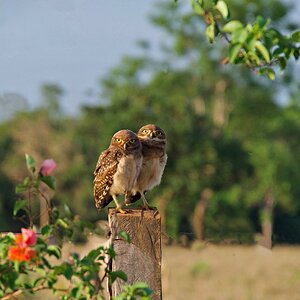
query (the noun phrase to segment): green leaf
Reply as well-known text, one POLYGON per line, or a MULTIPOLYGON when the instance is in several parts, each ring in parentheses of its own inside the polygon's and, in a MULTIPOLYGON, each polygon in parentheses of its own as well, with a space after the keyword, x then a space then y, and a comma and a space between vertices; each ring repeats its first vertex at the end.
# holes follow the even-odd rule
POLYGON ((259 28, 262 28, 267 25, 270 21, 269 19, 266 19, 261 16, 257 16, 256 19, 255 24, 256 22, 259 26, 259 28))
POLYGON ((66 229, 68 229, 69 228, 69 224, 64 220, 60 218, 58 219, 57 219, 56 223, 66 229))
POLYGON ((123 272, 123 271, 120 270, 116 271, 110 272, 110 276, 112 284, 117 278, 119 278, 126 282, 128 279, 127 275, 123 272))
POLYGON ((122 230, 123 231, 119 231, 118 235, 124 240, 128 243, 131 243, 131 237, 127 232, 122 230))
POLYGON ((300 43, 300 31, 297 31, 293 33, 291 37, 292 41, 297 42, 295 43, 300 43))
POLYGON ((240 44, 233 44, 235 45, 230 45, 229 50, 229 59, 230 63, 234 63, 239 53, 241 46, 240 44))
POLYGON ((229 22, 224 25, 221 31, 224 32, 232 33, 234 31, 240 28, 243 28, 243 24, 239 21, 235 20, 229 22))
POLYGON ((31 155, 27 154, 25 154, 26 162, 27 167, 30 172, 33 173, 35 172, 35 161, 31 155))
POLYGON ((54 256, 58 259, 61 257, 61 249, 57 246, 53 245, 49 245, 51 246, 48 246, 47 251, 48 254, 54 256))
POLYGON ((300 55, 300 48, 298 48, 294 50, 293 54, 295 58, 295 60, 298 60, 300 55))
POLYGON ((56 189, 56 182, 54 177, 52 176, 41 176, 40 178, 42 182, 43 182, 50 188, 54 190, 56 189))
POLYGON ((192 7, 195 12, 196 13, 200 15, 204 15, 205 11, 203 7, 203 1, 201 0, 193 0, 191 1, 192 3, 192 7))
POLYGON ((43 227, 42 226, 41 232, 43 236, 47 236, 52 233, 53 228, 49 225, 48 224, 46 225, 43 227))
POLYGON ((215 39, 215 26, 216 25, 213 24, 209 25, 206 29, 206 34, 208 38, 210 43, 213 43, 215 39))
POLYGON ((283 70, 286 68, 286 59, 283 57, 279 57, 278 59, 279 61, 280 69, 283 70))
POLYGON ((270 61, 270 56, 268 51, 264 45, 259 41, 256 41, 255 44, 255 46, 261 54, 266 62, 269 63, 270 61))
POLYGON ((16 193, 22 193, 28 189, 30 185, 30 179, 29 177, 25 177, 22 183, 18 184, 16 187, 16 193))
POLYGON ((246 29, 244 28, 239 28, 235 30, 234 30, 232 34, 232 42, 233 44, 238 43, 244 43, 248 36, 248 33, 246 29))
POLYGON ((279 47, 278 47, 274 50, 273 55, 273 56, 277 56, 283 53, 284 49, 285 48, 279 47))
POLYGON ((221 14, 224 19, 226 19, 228 17, 229 13, 227 5, 224 1, 218 1, 216 5, 215 4, 215 9, 217 9, 221 14))
POLYGON ((43 266, 44 264, 47 268, 51 269, 52 267, 47 259, 42 256, 41 259, 43 262, 43 266))
POLYGON ((73 275, 73 270, 70 264, 66 262, 65 262, 60 265, 55 267, 54 270, 55 274, 59 275, 63 275, 67 278, 66 279, 70 280, 73 275))
POLYGON ((101 249, 97 248, 99 249, 94 249, 89 252, 87 256, 93 260, 95 260, 101 253, 101 249))
POLYGON ((267 74, 270 80, 275 80, 276 76, 275 71, 271 68, 264 68, 260 70, 260 74, 267 74))
POLYGON ((71 292, 71 296, 76 299, 80 299, 80 297, 84 288, 82 284, 81 283, 78 287, 74 287, 71 292))
POLYGON ((24 209, 26 206, 28 202, 27 200, 17 200, 15 203, 13 213, 13 214, 15 217, 20 210, 24 210, 24 209))
POLYGON ((64 204, 64 210, 66 214, 67 217, 69 218, 73 218, 74 216, 74 215, 67 204, 64 204))

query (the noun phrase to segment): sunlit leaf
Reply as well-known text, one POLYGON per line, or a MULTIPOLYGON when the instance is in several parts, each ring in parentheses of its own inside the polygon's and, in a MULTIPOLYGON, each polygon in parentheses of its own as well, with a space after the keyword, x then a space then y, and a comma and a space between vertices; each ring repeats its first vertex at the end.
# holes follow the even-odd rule
POLYGON ((13 213, 14 216, 16 216, 19 211, 25 208, 28 202, 27 200, 17 200, 15 203, 13 213))
POLYGON ((220 2, 219 0, 215 6, 215 10, 216 8, 221 14, 224 19, 226 19, 227 18, 229 13, 227 5, 224 1, 221 0, 220 2))
POLYGON ((35 161, 31 155, 27 154, 25 154, 26 162, 27 167, 30 172, 33 173, 35 172, 35 161))
POLYGON ((270 61, 270 56, 268 51, 264 45, 259 41, 256 41, 255 44, 255 46, 261 54, 266 62, 269 63, 270 61))
POLYGON ((205 11, 203 7, 203 1, 201 0, 192 0, 192 7, 195 12, 196 13, 200 15, 204 15, 205 11))
POLYGON ((210 43, 213 43, 215 39, 215 26, 216 25, 212 24, 208 26, 206 30, 206 34, 208 38, 210 43))
POLYGON ((239 21, 235 20, 229 22, 224 25, 221 31, 224 32, 232 33, 234 31, 240 28, 243 28, 243 24, 239 21))
POLYGON ((271 68, 264 68, 263 71, 264 69, 264 74, 265 72, 268 76, 270 80, 275 80, 276 76, 275 71, 271 68))
POLYGON ((68 205, 66 204, 64 204, 64 210, 67 216, 67 217, 72 218, 74 217, 74 215, 71 211, 68 205))
POLYGON ((50 245, 47 249, 47 253, 50 255, 54 256, 59 259, 61 256, 61 250, 58 246, 52 245, 50 245))
POLYGON ((242 27, 237 29, 232 32, 232 43, 244 43, 248 36, 248 33, 246 29, 242 27))
POLYGON ((230 45, 229 50, 229 59, 230 63, 234 63, 234 62, 237 57, 239 53, 239 51, 241 47, 241 45, 239 44, 233 44, 235 45, 230 45))
POLYGON ((121 238, 125 240, 126 242, 131 243, 131 239, 130 235, 126 232, 124 231, 120 231, 118 234, 121 238))

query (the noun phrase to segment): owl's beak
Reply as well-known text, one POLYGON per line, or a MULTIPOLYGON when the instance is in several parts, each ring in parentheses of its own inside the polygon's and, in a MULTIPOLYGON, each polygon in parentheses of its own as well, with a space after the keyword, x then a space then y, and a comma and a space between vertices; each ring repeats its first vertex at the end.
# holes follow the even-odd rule
POLYGON ((127 144, 126 142, 123 146, 124 150, 126 150, 129 146, 128 142, 127 144))
POLYGON ((155 133, 156 132, 151 132, 150 135, 151 138, 154 138, 156 136, 155 133))

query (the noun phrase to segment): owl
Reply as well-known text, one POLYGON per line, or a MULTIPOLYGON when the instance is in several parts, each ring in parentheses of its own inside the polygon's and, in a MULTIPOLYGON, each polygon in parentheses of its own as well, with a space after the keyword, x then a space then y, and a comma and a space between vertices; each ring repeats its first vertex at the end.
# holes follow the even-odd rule
POLYGON ((141 169, 142 161, 142 148, 139 139, 135 133, 129 130, 121 130, 113 135, 109 148, 102 152, 98 160, 94 174, 95 177, 94 182, 94 194, 96 207, 99 209, 103 208, 109 204, 113 200, 115 201, 117 212, 125 213, 118 201, 117 196, 121 194, 126 194, 133 189, 141 169))
POLYGON ((145 197, 145 193, 160 184, 163 172, 167 161, 166 146, 166 135, 164 131, 159 127, 153 124, 149 124, 142 127, 138 132, 138 137, 142 145, 142 152, 143 160, 141 169, 138 177, 136 183, 130 193, 127 194, 125 198, 125 204, 128 205, 135 202, 141 198, 142 198, 145 208, 149 209, 150 207, 145 197))

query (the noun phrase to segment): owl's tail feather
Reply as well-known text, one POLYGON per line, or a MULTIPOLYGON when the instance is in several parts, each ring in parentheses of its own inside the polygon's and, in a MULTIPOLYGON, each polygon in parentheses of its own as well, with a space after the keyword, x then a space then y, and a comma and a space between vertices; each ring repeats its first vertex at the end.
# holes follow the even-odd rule
POLYGON ((96 197, 96 194, 95 196, 95 202, 96 208, 100 210, 101 209, 107 206, 113 199, 110 195, 106 195, 105 197, 96 197))

